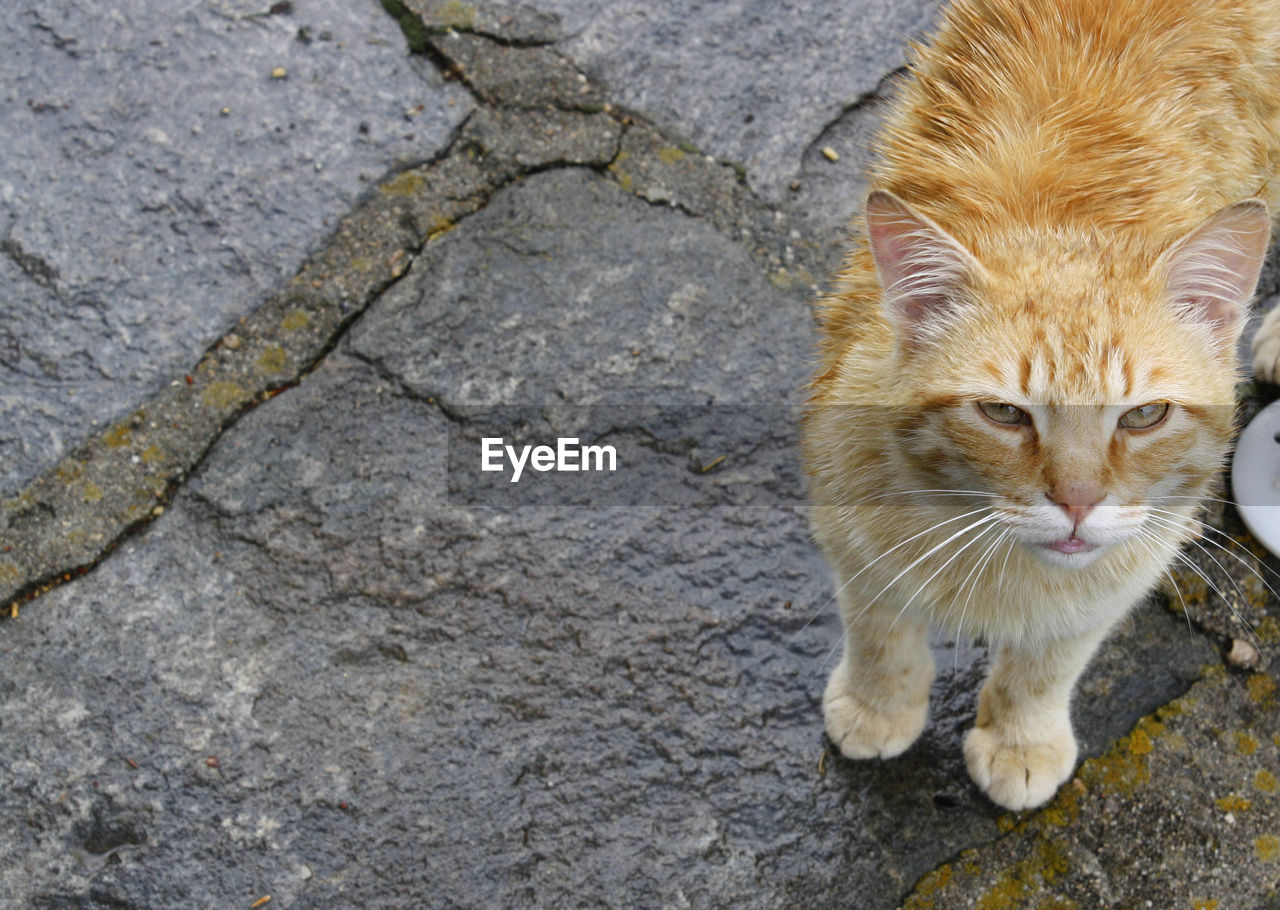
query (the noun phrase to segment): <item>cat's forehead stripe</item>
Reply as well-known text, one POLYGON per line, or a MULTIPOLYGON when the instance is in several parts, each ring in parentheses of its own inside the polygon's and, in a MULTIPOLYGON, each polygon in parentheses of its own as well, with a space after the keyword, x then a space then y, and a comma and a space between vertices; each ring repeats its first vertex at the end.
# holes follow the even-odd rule
POLYGON ((1016 387, 1026 401, 1044 403, 1078 400, 1088 400, 1098 403, 1120 403, 1128 400, 1137 386, 1136 368, 1130 356, 1122 349, 1111 348, 1102 350, 1056 350, 1045 348, 1031 354, 1021 353, 1017 365, 1018 379, 1016 387))

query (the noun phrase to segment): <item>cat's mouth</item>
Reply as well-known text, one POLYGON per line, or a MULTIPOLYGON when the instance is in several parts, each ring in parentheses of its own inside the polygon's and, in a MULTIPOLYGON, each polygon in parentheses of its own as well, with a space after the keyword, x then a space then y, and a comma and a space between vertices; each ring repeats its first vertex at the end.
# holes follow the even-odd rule
POLYGON ((1066 554, 1084 553, 1097 549, 1095 545, 1073 534, 1068 537, 1042 544, 1043 548, 1066 554))

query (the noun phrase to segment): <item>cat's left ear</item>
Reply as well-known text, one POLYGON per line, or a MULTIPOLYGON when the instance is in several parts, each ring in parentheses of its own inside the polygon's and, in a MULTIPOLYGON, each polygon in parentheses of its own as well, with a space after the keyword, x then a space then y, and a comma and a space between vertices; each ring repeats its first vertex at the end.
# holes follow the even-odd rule
POLYGON ((1256 198, 1229 205, 1173 246, 1162 258, 1158 266, 1166 270, 1168 290, 1179 313, 1193 321, 1206 325, 1224 348, 1233 347, 1243 327, 1269 245, 1270 219, 1266 205, 1256 198))

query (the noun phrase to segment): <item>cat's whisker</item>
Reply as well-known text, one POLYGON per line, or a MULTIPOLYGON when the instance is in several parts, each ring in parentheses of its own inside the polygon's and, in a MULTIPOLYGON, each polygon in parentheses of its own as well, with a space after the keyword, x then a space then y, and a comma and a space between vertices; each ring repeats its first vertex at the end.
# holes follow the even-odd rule
MULTIPOLYGON (((939 550, 958 538, 978 527, 998 520, 999 516, 994 513, 990 513, 953 534, 949 537, 912 561, 896 575, 867 602, 862 609, 849 623, 851 625, 876 603, 883 594, 904 576, 939 550)), ((960 552, 969 545, 970 541, 960 548, 960 552)), ((985 509, 978 511, 990 511, 985 509)), ((950 560, 943 565, 949 564, 950 560)))
MULTIPOLYGON (((1201 541, 1194 540, 1189 541, 1203 552, 1233 584, 1244 603, 1249 603, 1248 597, 1238 581, 1206 548, 1203 544, 1211 544, 1237 561, 1254 574, 1273 596, 1280 597, 1261 575, 1240 557, 1215 541, 1206 538, 1201 541)), ((1230 601, 1219 590, 1215 590, 1252 641, 1256 646, 1257 642, 1252 625, 1230 601)), ((1154 521, 1168 521, 1157 516, 1152 516, 1154 521)), ((1204 573, 1200 572, 1201 577, 1208 581, 1204 573)), ((1184 562, 1191 563, 1184 556, 1184 562)))
MULTIPOLYGON (((980 540, 990 528, 984 528, 983 532, 966 542, 940 566, 922 583, 921 583, 899 611, 886 632, 885 640, 881 643, 880 650, 882 651, 890 634, 898 621, 916 599, 934 579, 962 554, 980 540)), ((988 522, 998 520, 999 515, 989 516, 988 522)), ((918 564, 919 560, 912 565, 918 564)))
MULTIPOLYGON (((964 601, 960 615, 956 623, 956 647, 953 653, 953 673, 958 671, 959 642, 964 634, 964 617, 978 585, 977 575, 981 573, 998 548, 1013 533, 1009 527, 1003 527, 992 542, 987 548, 963 582, 957 591, 963 590, 967 585, 969 589, 964 601)), ((983 531, 984 535, 989 528, 983 531)))
MULTIPOLYGON (((1201 541, 1189 538, 1187 542, 1196 547, 1224 574, 1235 588, 1242 598, 1246 598, 1244 592, 1236 578, 1208 551, 1201 541)), ((1191 530, 1183 525, 1153 514, 1148 519, 1160 526, 1176 532, 1187 532, 1191 530)), ((1221 549, 1226 550, 1215 543, 1221 549)))
MULTIPOLYGON (((1268 584, 1258 571, 1259 567, 1266 570, 1280 582, 1280 573, 1273 569, 1255 555, 1243 544, 1224 531, 1215 527, 1200 519, 1189 519, 1197 524, 1199 530, 1205 532, 1211 532, 1231 544, 1242 549, 1257 561, 1256 567, 1251 565, 1236 553, 1217 541, 1211 540, 1204 541, 1218 547, 1235 558, 1260 580, 1276 598, 1280 600, 1280 594, 1268 584)), ((1152 512, 1176 516, 1177 513, 1155 507, 1149 507, 1152 512)))
MULTIPOLYGON (((1228 608, 1250 641, 1257 647, 1259 643, 1251 624, 1246 618, 1242 616, 1219 586, 1192 560, 1185 554, 1177 550, 1174 554, 1174 558, 1188 568, 1194 574, 1204 581, 1208 588, 1213 591, 1228 608)), ((1159 538, 1155 538, 1148 530, 1139 533, 1148 534, 1154 540, 1159 542, 1159 538)))
POLYGON ((881 560, 889 556, 902 547, 921 537, 931 533, 948 524, 971 517, 989 509, 984 506, 941 521, 907 538, 880 554, 847 579, 834 593, 789 640, 790 644, 813 623, 826 612, 830 605, 838 600, 839 596, 851 583, 881 560))
POLYGON ((1194 636, 1194 629, 1191 623, 1190 614, 1180 588, 1169 567, 1167 560, 1161 557, 1160 553, 1157 549, 1147 538, 1145 534, 1141 533, 1134 538, 1136 542, 1140 544, 1152 555, 1153 559, 1164 563, 1164 572, 1183 607, 1183 614, 1188 626, 1188 632, 1194 636))
MULTIPOLYGON (((1248 602, 1247 596, 1233 575, 1207 550, 1205 545, 1211 545, 1236 561, 1255 577, 1275 598, 1280 599, 1280 595, 1257 570, 1236 553, 1214 540, 1206 537, 1189 541, 1202 551, 1232 582, 1244 601, 1248 602)), ((1153 514, 1152 520, 1158 522, 1169 522, 1153 514)), ((1168 528, 1172 523, 1164 525, 1168 528)), ((1204 525, 1214 531, 1210 526, 1204 525)))

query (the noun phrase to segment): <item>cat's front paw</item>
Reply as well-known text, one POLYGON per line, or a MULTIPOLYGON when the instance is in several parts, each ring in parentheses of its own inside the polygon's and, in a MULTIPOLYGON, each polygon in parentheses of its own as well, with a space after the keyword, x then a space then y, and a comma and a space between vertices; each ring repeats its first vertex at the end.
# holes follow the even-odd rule
POLYGON ((924 685, 923 698, 895 699, 878 706, 871 704, 862 693, 855 692, 842 663, 829 679, 823 699, 823 712, 827 734, 845 756, 852 759, 891 758, 901 754, 919 737, 926 723, 928 710, 928 683, 924 685))
POLYGON ((1012 810, 1021 810, 1038 806, 1049 800, 1074 769, 1078 751, 1075 739, 1069 729, 1043 742, 1027 743, 1008 743, 991 727, 975 727, 969 731, 964 742, 964 753, 970 776, 994 803, 1012 810))
POLYGON ((1253 341, 1253 371, 1258 378, 1267 382, 1276 383, 1280 378, 1280 306, 1267 314, 1258 329, 1253 341))

